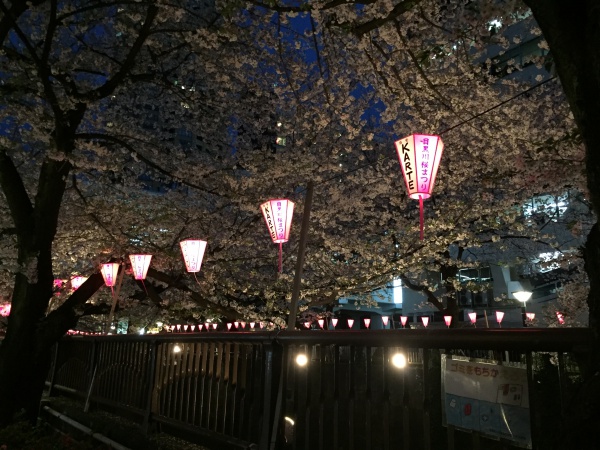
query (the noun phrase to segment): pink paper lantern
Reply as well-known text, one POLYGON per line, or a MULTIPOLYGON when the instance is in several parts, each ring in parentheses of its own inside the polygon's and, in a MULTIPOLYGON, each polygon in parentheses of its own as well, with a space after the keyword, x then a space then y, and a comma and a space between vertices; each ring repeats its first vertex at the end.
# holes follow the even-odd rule
POLYGON ((403 329, 406 325, 408 317, 406 316, 401 316, 400 318, 402 326, 403 326, 403 329))
POLYGON ((535 318, 535 313, 526 313, 526 317, 529 321, 533 321, 535 318))
POLYGON ((263 329, 264 327, 264 323, 262 321, 258 323, 260 324, 259 325, 260 329, 263 329))
POLYGON ((387 327, 389 322, 389 317, 387 316, 382 316, 382 322, 385 327, 387 327))
POLYGON ((237 322, 234 322, 234 325, 237 330, 239 327, 239 322, 235 321, 237 322))
POLYGON ((559 324, 563 325, 565 323, 564 316, 561 312, 557 311, 556 313, 557 319, 559 323, 559 324))
POLYGON ((250 328, 253 329, 255 328, 255 322, 250 322, 250 328))
POLYGON ((175 327, 175 325, 171 325, 170 327, 171 331, 174 331, 175 327))
POLYGON ((86 281, 88 277, 78 276, 74 276, 76 277, 71 278, 71 286, 73 290, 76 290, 86 281))
POLYGON ((309 327, 310 329, 310 324, 311 326, 310 322, 306 321, 308 322, 304 322, 304 327, 308 329, 309 327))
POLYGON ((371 320, 370 318, 364 318, 364 323, 366 328, 369 329, 371 320))
POLYGON ((213 323, 212 326, 213 330, 216 330, 218 326, 218 325, 217 323, 213 323))
POLYGON ((290 233, 294 207, 294 203, 286 199, 273 199, 266 202, 261 205, 261 209, 271 238, 274 243, 279 244, 279 261, 278 270, 282 273, 282 244, 288 241, 290 233))
POLYGON ((180 242, 181 251, 186 266, 186 270, 191 273, 196 273, 200 271, 204 254, 208 242, 202 240, 188 239, 180 242))
POLYGON ((425 316, 422 316, 421 319, 423 324, 425 328, 427 328, 429 321, 429 317, 425 316))
POLYGON ((242 321, 240 323, 242 329, 245 329, 246 327, 246 322, 242 321))
POLYGON ((187 331, 189 327, 189 325, 185 324, 183 327, 184 331, 187 331))
POLYGON ((497 322, 499 325, 500 327, 505 313, 501 311, 496 311, 495 313, 497 322))
POLYGON ((477 318, 477 313, 475 312, 470 312, 472 313, 468 313, 469 318, 472 324, 476 324, 477 318))
POLYGON ((445 323, 447 326, 449 328, 451 324, 452 320, 452 316, 451 316, 447 315, 449 316, 444 316, 444 319, 445 323))
POLYGON ((334 328, 335 329, 337 325, 338 321, 338 319, 337 318, 333 318, 332 317, 331 322, 334 328))
POLYGON ((423 239, 423 200, 430 197, 434 187, 436 176, 443 151, 444 146, 440 137, 435 135, 414 134, 395 142, 397 152, 409 197, 413 199, 418 199, 420 208, 420 238, 423 239))
POLYGON ((198 324, 198 331, 201 332, 203 328, 203 324, 198 324))
POLYGON ((349 319, 347 320, 348 326, 348 328, 351 329, 353 327, 354 321, 353 319, 349 319))
POLYGON ((177 331, 180 331, 181 329, 181 325, 179 324, 176 325, 177 331))
POLYGON ((153 255, 145 254, 134 254, 129 256, 133 273, 136 280, 143 280, 146 278, 147 272, 153 255))
POLYGON ((196 327, 196 325, 192 325, 190 326, 191 332, 194 332, 196 327))
POLYGON ((102 265, 101 270, 102 275, 104 279, 106 286, 111 287, 115 286, 119 269, 119 263, 107 263, 102 265))
POLYGON ((8 304, 0 305, 0 316, 4 317, 8 317, 10 314, 11 309, 11 305, 10 303, 6 303, 8 304))
POLYGON ((232 323, 227 323, 227 327, 228 331, 230 331, 232 327, 232 323))
POLYGON ((318 323, 321 329, 325 328, 324 327, 324 321, 325 323, 324 319, 320 319, 319 318, 318 323))

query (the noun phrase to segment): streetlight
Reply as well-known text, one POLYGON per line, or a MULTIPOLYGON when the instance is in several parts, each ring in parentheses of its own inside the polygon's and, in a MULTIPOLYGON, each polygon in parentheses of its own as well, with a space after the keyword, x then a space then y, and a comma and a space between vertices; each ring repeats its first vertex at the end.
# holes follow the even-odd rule
POLYGON ((525 291, 521 290, 522 291, 517 291, 512 293, 513 297, 522 303, 521 309, 522 311, 522 321, 524 328, 526 325, 526 317, 527 319, 526 312, 526 302, 531 298, 532 294, 533 293, 529 291, 525 291))

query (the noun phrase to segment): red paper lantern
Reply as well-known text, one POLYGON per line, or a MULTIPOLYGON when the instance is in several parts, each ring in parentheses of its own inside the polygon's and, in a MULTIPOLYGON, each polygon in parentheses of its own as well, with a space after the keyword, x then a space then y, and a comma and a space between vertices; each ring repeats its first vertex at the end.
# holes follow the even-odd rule
POLYGON ((111 287, 115 286, 119 269, 119 263, 107 263, 102 265, 101 270, 102 275, 106 286, 111 287))
POLYGON ((395 143, 407 190, 410 198, 419 200, 420 210, 420 238, 423 239, 423 200, 429 198, 432 194, 437 172, 442 155, 444 146, 440 136, 432 135, 413 134, 397 141, 395 143))
POLYGON ((133 273, 136 280, 143 280, 146 278, 147 272, 153 255, 145 254, 135 254, 129 256, 133 273))
POLYGON ((77 290, 87 279, 87 277, 80 276, 76 276, 72 278, 71 279, 71 286, 73 290, 77 290))
POLYGON ((195 273, 200 271, 203 258, 207 244, 207 242, 202 240, 185 240, 180 242, 180 246, 186 267, 186 270, 191 273, 195 273))
POLYGON ((451 324, 452 318, 452 316, 451 316, 447 315, 449 316, 444 316, 444 319, 445 323, 447 326, 449 328, 451 324))
POLYGON ((475 312, 470 312, 472 313, 468 313, 469 318, 470 318, 471 323, 475 325, 477 320, 477 313, 475 312))
POLYGON ((286 199, 269 200, 261 205, 261 209, 270 235, 273 242, 279 245, 279 262, 278 271, 282 272, 282 243, 288 242, 290 233, 294 207, 294 203, 286 199))

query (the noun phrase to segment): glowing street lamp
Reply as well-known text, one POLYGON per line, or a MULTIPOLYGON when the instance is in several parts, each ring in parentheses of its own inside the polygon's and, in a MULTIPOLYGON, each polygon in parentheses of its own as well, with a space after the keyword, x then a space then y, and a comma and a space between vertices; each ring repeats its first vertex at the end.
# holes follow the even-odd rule
POLYGON ((437 172, 443 151, 444 145, 440 137, 435 135, 414 134, 397 141, 395 143, 400 165, 402 170, 408 194, 410 198, 419 200, 420 214, 420 238, 422 241, 424 236, 423 201, 431 196, 434 186, 437 172))
POLYGON ((515 291, 517 292, 512 292, 513 297, 523 304, 521 306, 522 314, 522 318, 523 326, 526 326, 526 302, 531 298, 532 294, 532 292, 528 291, 515 291))
POLYGON ((278 271, 282 273, 282 244, 288 242, 290 233, 294 207, 294 203, 286 199, 273 199, 266 202, 261 205, 261 209, 271 238, 274 243, 279 244, 279 258, 278 271))

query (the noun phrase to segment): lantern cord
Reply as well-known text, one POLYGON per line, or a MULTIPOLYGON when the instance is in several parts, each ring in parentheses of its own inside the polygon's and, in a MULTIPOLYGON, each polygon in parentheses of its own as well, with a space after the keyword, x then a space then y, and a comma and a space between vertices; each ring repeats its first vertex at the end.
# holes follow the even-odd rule
POLYGON ((199 280, 197 279, 196 272, 193 272, 194 276, 195 279, 198 285, 200 286, 199 280))
POLYGON ((424 240, 424 214, 423 199, 422 195, 419 195, 419 199, 420 217, 420 240, 424 240))
POLYGON ((280 241, 279 246, 279 255, 278 272, 281 273, 282 273, 282 244, 280 241))

